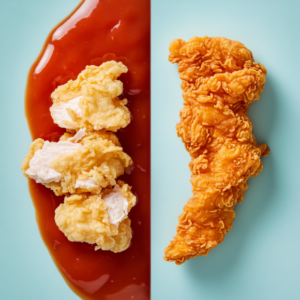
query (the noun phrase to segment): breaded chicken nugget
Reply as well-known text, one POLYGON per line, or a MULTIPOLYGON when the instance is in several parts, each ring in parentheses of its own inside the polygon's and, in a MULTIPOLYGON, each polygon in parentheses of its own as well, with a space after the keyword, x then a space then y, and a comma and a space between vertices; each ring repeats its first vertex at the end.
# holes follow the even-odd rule
POLYGON ((30 149, 22 164, 22 169, 25 176, 32 178, 37 182, 43 184, 54 191, 56 195, 60 195, 68 193, 81 193, 90 192, 97 195, 103 188, 116 185, 116 178, 124 173, 132 164, 132 160, 123 150, 116 136, 112 133, 100 131, 91 132, 86 134, 84 130, 80 130, 75 134, 65 133, 57 143, 45 141, 41 139, 35 140, 30 147, 30 149))
POLYGON ((115 252, 120 252, 127 249, 131 241, 132 235, 130 224, 130 220, 127 216, 132 207, 136 204, 136 198, 131 191, 130 187, 121 181, 113 188, 105 188, 99 195, 81 194, 75 194, 69 197, 65 197, 65 201, 55 210, 55 221, 58 227, 70 241, 84 242, 91 244, 96 244, 95 249, 109 250, 115 252))
POLYGON ((50 109, 51 115, 55 123, 63 128, 79 130, 81 128, 85 128, 88 130, 99 130, 104 129, 112 131, 116 131, 127 126, 130 122, 130 113, 126 105, 127 99, 119 100, 118 96, 122 94, 123 90, 123 83, 117 79, 122 73, 126 73, 128 70, 126 66, 120 62, 110 61, 103 63, 100 67, 94 66, 87 66, 78 76, 76 80, 71 80, 67 83, 57 88, 51 95, 53 103, 50 109))

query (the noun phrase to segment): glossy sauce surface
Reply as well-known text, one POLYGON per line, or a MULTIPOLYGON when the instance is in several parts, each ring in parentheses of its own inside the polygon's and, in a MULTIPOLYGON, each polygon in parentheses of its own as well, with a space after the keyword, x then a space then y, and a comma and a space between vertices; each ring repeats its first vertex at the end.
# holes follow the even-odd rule
POLYGON ((126 128, 118 131, 117 135, 125 152, 132 157, 134 164, 132 172, 119 177, 130 185, 137 196, 138 202, 129 215, 132 222, 133 238, 130 246, 126 251, 116 254, 110 251, 94 250, 94 245, 83 243, 69 242, 62 232, 60 232, 54 221, 54 212, 57 206, 63 202, 63 197, 58 197, 50 190, 32 180, 29 181, 30 191, 35 208, 38 225, 43 239, 55 263, 68 284, 82 299, 92 299, 121 300, 134 299, 143 300, 150 299, 150 0, 86 0, 75 10, 73 14, 55 28, 53 30, 46 41, 43 51, 29 72, 25 104, 28 123, 33 139, 40 138, 56 142, 65 131, 53 123, 49 110, 52 103, 50 95, 56 87, 76 77, 87 65, 98 65, 109 60, 122 61, 129 69, 128 74, 123 74, 120 78, 124 85, 124 92, 121 98, 128 98, 128 107, 132 115, 132 121, 126 128))

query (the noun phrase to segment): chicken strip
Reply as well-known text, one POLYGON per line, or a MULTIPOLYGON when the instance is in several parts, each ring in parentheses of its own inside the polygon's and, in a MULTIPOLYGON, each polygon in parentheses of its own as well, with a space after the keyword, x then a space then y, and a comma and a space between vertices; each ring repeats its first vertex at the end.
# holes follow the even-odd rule
POLYGON ((109 250, 115 252, 120 252, 127 249, 131 241, 132 235, 128 214, 131 209, 136 203, 136 198, 131 191, 130 187, 121 181, 112 188, 105 188, 99 195, 81 194, 74 194, 65 198, 64 203, 59 205, 55 212, 55 221, 58 227, 70 241, 83 242, 91 244, 96 244, 95 249, 109 250))
POLYGON ((239 42, 220 37, 213 38, 205 37, 195 37, 186 42, 180 39, 174 40, 170 45, 169 62, 178 63, 178 69, 182 82, 181 87, 183 91, 184 106, 180 113, 180 121, 176 127, 178 135, 182 140, 192 159, 189 165, 192 174, 191 179, 193 196, 184 207, 184 212, 180 215, 177 230, 177 234, 166 249, 164 259, 179 265, 198 255, 205 255, 224 240, 225 235, 231 228, 235 217, 234 206, 242 201, 244 194, 248 187, 247 180, 252 176, 257 176, 263 167, 260 157, 268 155, 269 149, 266 144, 258 145, 253 134, 251 122, 247 116, 248 110, 247 106, 258 100, 264 88, 266 70, 264 66, 254 61, 252 52, 239 42))
POLYGON ((87 133, 82 129, 75 134, 65 133, 57 143, 45 141, 41 139, 37 139, 31 144, 29 152, 23 161, 21 169, 26 177, 31 178, 53 190, 56 195, 62 195, 68 193, 83 193, 90 192, 94 194, 100 193, 103 188, 115 185, 117 177, 123 174, 125 170, 129 169, 132 164, 131 158, 124 152, 116 136, 112 133, 100 131, 87 133))
POLYGON ((130 122, 130 113, 126 105, 127 99, 119 100, 118 96, 123 93, 123 83, 117 79, 122 73, 126 73, 128 70, 126 66, 120 62, 110 61, 103 63, 100 67, 94 66, 87 66, 78 76, 76 80, 71 80, 65 84, 57 88, 51 95, 53 103, 50 109, 51 115, 55 123, 63 128, 74 129, 86 128, 88 130, 97 130, 104 129, 112 131, 116 131, 127 126, 130 122))

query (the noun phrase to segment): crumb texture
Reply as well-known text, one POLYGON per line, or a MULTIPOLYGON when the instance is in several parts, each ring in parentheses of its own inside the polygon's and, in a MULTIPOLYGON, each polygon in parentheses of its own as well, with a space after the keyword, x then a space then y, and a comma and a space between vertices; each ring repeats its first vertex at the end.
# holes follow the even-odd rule
POLYGON ((164 260, 180 264, 198 255, 205 255, 224 240, 225 235, 231 228, 235 217, 234 206, 242 201, 244 194, 248 187, 247 180, 252 176, 257 176, 263 167, 260 157, 268 155, 269 149, 266 144, 259 145, 256 141, 252 131, 252 124, 247 115, 248 110, 247 106, 258 100, 264 88, 266 69, 262 64, 255 62, 251 51, 246 48, 242 43, 224 38, 195 37, 186 42, 180 39, 172 41, 170 48, 169 62, 178 63, 178 70, 182 83, 184 106, 180 113, 180 121, 176 126, 177 134, 182 140, 191 157, 190 167, 193 196, 184 207, 183 212, 179 217, 179 222, 176 235, 165 250, 164 260))
POLYGON ((60 204, 55 213, 55 223, 71 242, 85 242, 91 244, 96 244, 95 249, 109 250, 115 252, 121 252, 128 248, 132 237, 131 224, 128 214, 137 201, 128 184, 116 179, 126 171, 130 172, 133 163, 131 157, 124 152, 118 139, 114 132, 127 126, 130 121, 130 112, 126 106, 127 100, 118 98, 123 92, 123 83, 116 78, 129 70, 122 62, 108 61, 99 66, 87 66, 78 76, 76 80, 71 80, 67 83, 58 87, 51 95, 53 102, 50 112, 54 122, 68 131, 63 134, 58 142, 45 141, 41 138, 34 140, 21 166, 24 176, 31 178, 49 188, 58 196, 65 195, 64 203, 60 204))
POLYGON ((107 210, 107 205, 104 199, 116 192, 111 188, 104 189, 99 195, 81 194, 75 194, 65 197, 65 201, 55 210, 55 221, 60 230, 64 233, 69 240, 73 242, 85 242, 91 244, 96 244, 95 249, 109 250, 115 252, 120 252, 127 249, 131 241, 132 235, 130 224, 131 224, 130 220, 127 216, 130 210, 136 204, 136 198, 132 193, 129 186, 121 181, 118 181, 117 189, 121 196, 126 202, 127 211, 119 221, 114 224, 110 222, 110 218, 115 212, 107 210))
MULTIPOLYGON (((90 192, 94 194, 100 193, 103 188, 116 185, 116 178, 123 174, 125 170, 132 165, 132 160, 123 150, 115 134, 107 132, 95 131, 86 134, 81 140, 76 143, 69 142, 74 137, 74 133, 65 133, 60 139, 58 143, 45 141, 41 139, 34 141, 30 147, 29 153, 25 158, 22 167, 25 176, 37 180, 39 174, 42 174, 46 171, 42 164, 34 165, 36 173, 28 172, 31 170, 30 165, 34 163, 36 158, 44 148, 45 143, 52 148, 58 149, 55 156, 51 160, 47 161, 47 167, 50 171, 46 177, 49 180, 43 181, 37 181, 52 189, 56 195, 90 192), (66 142, 74 146, 78 145, 77 150, 64 153, 59 151, 66 142)), ((43 157, 38 160, 40 162, 43 157)))
POLYGON ((119 129, 127 126, 130 122, 130 112, 126 106, 127 99, 120 100, 118 97, 123 93, 123 83, 117 79, 122 73, 126 73, 128 70, 126 66, 120 62, 111 61, 103 63, 101 66, 87 66, 78 76, 76 80, 71 80, 65 84, 58 87, 52 94, 53 105, 50 109, 52 117, 55 123, 64 128, 75 129, 85 128, 88 130, 97 130, 104 129, 115 132, 119 129))

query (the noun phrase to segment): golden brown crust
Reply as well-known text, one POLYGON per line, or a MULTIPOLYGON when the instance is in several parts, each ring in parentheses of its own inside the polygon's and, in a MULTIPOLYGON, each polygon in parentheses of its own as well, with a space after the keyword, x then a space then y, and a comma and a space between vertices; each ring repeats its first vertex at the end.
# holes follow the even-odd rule
POLYGON ((186 42, 180 39, 172 41, 169 50, 170 50, 169 61, 173 63, 178 62, 178 69, 182 82, 181 86, 183 90, 184 104, 195 101, 215 103, 217 100, 221 100, 224 104, 233 104, 240 101, 248 105, 254 101, 259 99, 259 95, 263 90, 263 85, 265 81, 266 70, 264 66, 259 63, 255 63, 253 57, 252 52, 239 42, 220 37, 215 38, 203 37, 195 37, 186 42))
POLYGON ((207 255, 209 251, 222 242, 226 234, 231 228, 235 217, 234 206, 242 201, 244 194, 248 187, 247 181, 249 177, 258 175, 262 168, 260 157, 268 155, 269 149, 266 144, 258 145, 252 132, 252 125, 247 115, 247 106, 259 99, 260 94, 263 90, 265 81, 266 70, 262 64, 255 63, 251 52, 241 43, 223 38, 195 37, 186 42, 180 39, 173 41, 170 46, 169 62, 179 63, 178 69, 182 83, 184 106, 180 113, 180 121, 176 127, 178 135, 182 140, 192 159, 189 165, 192 175, 191 179, 193 196, 184 207, 184 212, 180 215, 177 230, 177 234, 166 249, 164 259, 180 264, 198 255, 207 255))

